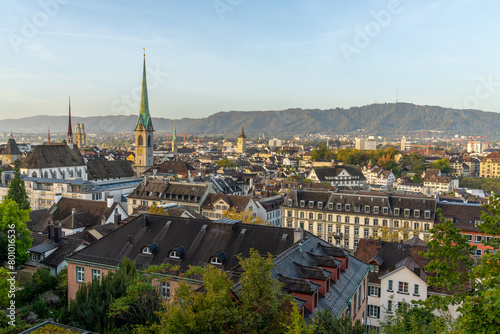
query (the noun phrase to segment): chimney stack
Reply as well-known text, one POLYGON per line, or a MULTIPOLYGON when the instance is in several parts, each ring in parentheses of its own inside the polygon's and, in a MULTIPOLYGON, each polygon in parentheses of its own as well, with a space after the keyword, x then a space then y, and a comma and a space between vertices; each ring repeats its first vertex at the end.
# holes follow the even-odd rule
POLYGON ((297 227, 294 231, 294 243, 296 243, 302 240, 303 238, 303 230, 299 227, 297 227))
POLYGON ((54 238, 54 233, 55 233, 54 229, 54 225, 53 221, 51 221, 48 226, 48 239, 50 240, 54 238))
POLYGON ((149 215, 145 214, 143 217, 144 221, 144 225, 143 226, 144 228, 148 227, 149 223, 149 215))
POLYGON ((107 208, 111 208, 114 202, 114 200, 113 196, 108 196, 107 199, 107 208))
POLYGON ((121 220, 121 214, 115 213, 114 216, 114 224, 117 225, 118 225, 121 220))
POLYGON ((62 225, 59 223, 55 228, 54 240, 57 244, 58 243, 62 241, 62 225))

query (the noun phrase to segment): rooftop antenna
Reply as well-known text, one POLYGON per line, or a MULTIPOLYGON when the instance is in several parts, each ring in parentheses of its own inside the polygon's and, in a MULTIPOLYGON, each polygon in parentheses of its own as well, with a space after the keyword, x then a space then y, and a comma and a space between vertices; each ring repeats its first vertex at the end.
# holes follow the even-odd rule
POLYGON ((398 102, 398 89, 396 92, 396 105, 398 102))

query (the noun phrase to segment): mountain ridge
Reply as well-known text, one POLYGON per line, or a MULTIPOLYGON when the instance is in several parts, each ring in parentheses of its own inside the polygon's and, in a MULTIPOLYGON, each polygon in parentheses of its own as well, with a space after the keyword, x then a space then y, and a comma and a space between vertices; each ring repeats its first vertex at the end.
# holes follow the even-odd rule
MULTIPOLYGON (((384 136, 408 135, 413 132, 443 131, 448 134, 500 137, 500 113, 475 110, 446 108, 438 106, 418 105, 400 102, 394 103, 373 104, 359 107, 326 109, 310 109, 292 108, 284 110, 250 111, 221 111, 204 118, 182 118, 176 120, 177 134, 185 133, 196 135, 218 135, 230 138, 238 136, 242 124, 249 138, 260 136, 264 132, 267 137, 279 136, 306 135, 317 133, 347 134, 356 132, 361 129, 370 134, 384 136)), ((46 132, 49 127, 51 132, 65 132, 67 128, 67 116, 31 116, 19 119, 8 119, 0 121, 0 131, 29 132, 46 132)), ((87 133, 127 133, 133 131, 138 115, 111 115, 107 116, 72 117, 72 124, 83 123, 87 133)), ((155 117, 153 112, 153 125, 157 133, 173 132, 174 119, 155 117)))

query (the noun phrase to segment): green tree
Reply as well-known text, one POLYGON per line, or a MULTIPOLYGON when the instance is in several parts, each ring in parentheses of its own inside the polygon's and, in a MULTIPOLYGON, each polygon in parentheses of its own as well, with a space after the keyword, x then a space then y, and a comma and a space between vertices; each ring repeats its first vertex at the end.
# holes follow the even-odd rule
MULTIPOLYGON (((458 310, 461 314, 457 320, 457 327, 459 332, 470 333, 496 333, 500 327, 500 318, 496 315, 500 314, 500 247, 498 239, 483 240, 483 244, 490 248, 475 262, 472 257, 475 247, 470 245, 451 221, 448 220, 437 225, 433 231, 433 239, 429 244, 429 251, 424 255, 432 260, 426 268, 426 270, 436 275, 427 278, 430 285, 450 291, 455 294, 450 297, 443 297, 433 296, 427 302, 430 306, 445 309, 448 304, 460 304, 458 310)), ((500 235, 500 197, 497 195, 490 198, 490 204, 483 206, 486 210, 480 215, 483 222, 478 227, 481 232, 487 235, 500 235)))
POLYGON ((360 324, 359 319, 353 326, 351 319, 348 317, 341 318, 333 316, 331 310, 327 309, 322 309, 314 316, 312 324, 310 326, 311 331, 312 329, 312 334, 362 334, 366 332, 366 327, 360 324))
POLYGON ((327 144, 321 144, 318 149, 311 152, 311 160, 315 161, 320 160, 330 160, 334 158, 334 153, 325 145, 327 144))
POLYGON ((402 304, 396 308, 394 314, 387 314, 387 316, 379 322, 379 332, 383 334, 430 334, 447 332, 444 319, 436 317, 433 313, 431 309, 414 305, 411 308, 409 304, 402 304))
POLYGON ((8 262, 9 266, 15 267, 23 264, 28 260, 29 256, 28 250, 32 245, 31 233, 27 228, 26 223, 29 219, 29 210, 24 210, 19 208, 15 201, 7 197, 3 202, 0 203, 0 263, 8 262), (13 251, 15 255, 15 259, 9 258, 9 251, 13 251))
POLYGON ((240 220, 244 223, 248 224, 265 225, 269 225, 269 223, 261 218, 259 217, 254 217, 253 212, 249 210, 250 209, 241 212, 237 212, 235 207, 232 207, 228 210, 224 211, 222 217, 228 219, 233 219, 240 220))
POLYGON ((229 168, 236 167, 239 165, 234 161, 230 160, 226 158, 216 161, 217 168, 218 167, 224 167, 229 168))
POLYGON ((425 169, 425 157, 417 152, 412 152, 414 153, 407 154, 402 157, 400 161, 401 168, 407 171, 421 174, 425 169))
POLYGON ((14 176, 13 180, 9 183, 9 189, 6 198, 10 198, 16 202, 20 209, 25 210, 30 210, 30 205, 26 191, 24 182, 20 176, 20 161, 16 159, 14 170, 14 176))
POLYGON ((429 165, 429 168, 439 169, 442 173, 450 173, 451 171, 450 162, 447 158, 443 158, 434 162, 429 165))

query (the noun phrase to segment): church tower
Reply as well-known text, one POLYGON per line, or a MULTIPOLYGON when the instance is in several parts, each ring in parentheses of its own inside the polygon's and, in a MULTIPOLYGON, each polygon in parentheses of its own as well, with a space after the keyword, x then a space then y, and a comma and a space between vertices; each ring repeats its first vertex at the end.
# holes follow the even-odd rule
POLYGON ((144 54, 142 87, 140 107, 138 118, 135 130, 135 162, 134 169, 138 177, 142 175, 147 169, 153 166, 153 133, 154 131, 149 111, 147 88, 146 73, 145 52, 144 54))
POLYGON ((74 141, 73 140, 73 135, 71 121, 71 97, 69 94, 69 111, 68 128, 66 140, 67 145, 68 145, 72 150, 74 141))
POLYGON ((178 153, 177 142, 176 144, 177 139, 176 134, 176 124, 174 119, 174 129, 172 139, 172 153, 176 154, 178 153))
POLYGON ((245 139, 247 138, 244 133, 243 127, 242 125, 240 134, 238 137, 238 153, 245 153, 246 149, 247 149, 246 145, 246 141, 245 139))

